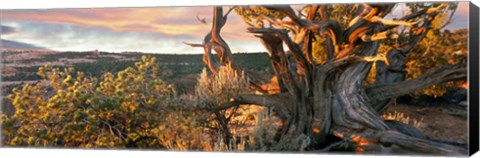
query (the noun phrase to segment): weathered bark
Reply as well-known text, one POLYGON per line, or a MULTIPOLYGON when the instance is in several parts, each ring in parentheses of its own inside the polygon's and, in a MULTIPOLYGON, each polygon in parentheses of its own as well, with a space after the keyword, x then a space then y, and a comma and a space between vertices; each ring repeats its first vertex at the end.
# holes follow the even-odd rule
MULTIPOLYGON (((368 5, 359 6, 356 17, 348 28, 344 28, 336 21, 330 19, 326 11, 326 6, 312 5, 305 18, 296 15, 292 8, 288 6, 266 6, 265 8, 285 14, 293 22, 279 21, 265 17, 267 21, 276 25, 288 24, 290 29, 292 24, 298 26, 293 30, 302 40, 292 40, 286 29, 260 26, 252 26, 248 31, 258 37, 269 53, 271 64, 281 92, 261 95, 248 95, 233 97, 231 101, 206 110, 213 112, 243 105, 257 105, 274 108, 275 113, 279 116, 284 124, 279 132, 278 143, 271 148, 275 150, 287 150, 284 145, 300 135, 307 135, 312 142, 311 148, 332 143, 326 141, 329 136, 339 137, 353 145, 361 147, 367 144, 381 148, 392 144, 408 150, 425 153, 463 154, 466 150, 464 147, 445 142, 434 140, 426 136, 412 126, 404 125, 398 122, 384 121, 379 114, 386 108, 393 98, 443 82, 466 78, 466 67, 463 63, 430 71, 421 77, 406 81, 403 72, 405 68, 404 57, 425 35, 436 13, 442 6, 430 8, 406 16, 397 21, 384 20, 383 17, 390 12, 394 5, 390 4, 368 5), (401 48, 389 51, 385 60, 377 64, 378 77, 376 83, 372 85, 365 85, 365 80, 373 64, 372 59, 377 59, 379 45, 382 40, 390 38, 389 30, 399 25, 416 26, 408 43, 403 44, 401 48), (324 34, 326 38, 326 52, 328 60, 323 64, 318 64, 313 61, 312 52, 312 45, 315 34, 324 34), (405 21, 424 16, 423 23, 411 22, 405 21), (288 60, 289 53, 294 57, 295 61, 288 60), (298 66, 295 70, 290 68, 294 65, 298 66), (288 48, 283 48, 284 43, 288 48)), ((205 50, 204 57, 205 63, 214 74, 220 65, 230 66, 239 72, 246 71, 233 61, 231 57, 232 53, 226 42, 220 37, 220 31, 226 21, 226 16, 222 15, 222 8, 217 6, 214 10, 214 18, 211 33, 206 35, 203 46, 205 50), (211 57, 211 49, 216 51, 221 61, 215 62, 211 57)), ((251 73, 247 73, 254 87, 266 83, 266 79, 260 79, 251 73)), ((334 144, 326 148, 333 148, 334 144)))
MULTIPOLYGON (((433 18, 425 18, 422 25, 419 29, 415 31, 411 34, 410 41, 406 43, 404 43, 402 47, 389 50, 386 55, 386 61, 381 61, 377 62, 376 67, 376 78, 375 85, 381 85, 397 83, 405 80, 407 71, 406 68, 406 57, 417 43, 423 39, 426 36, 428 28, 433 20, 433 18)), ((385 110, 395 101, 395 97, 382 100, 377 100, 372 106, 377 113, 381 114, 385 110)), ((435 16, 437 13, 434 13, 430 16, 435 16)), ((409 16, 405 18, 410 18, 409 16)))
POLYGON ((343 141, 349 142, 355 148, 359 148, 364 152, 371 152, 376 153, 380 151, 393 154, 403 154, 413 152, 436 155, 459 155, 466 154, 468 151, 465 145, 456 143, 436 140, 429 137, 420 132, 419 130, 412 126, 395 121, 384 121, 390 129, 385 131, 381 131, 369 129, 361 130, 353 130, 349 128, 337 127, 332 128, 333 134, 345 140, 343 141), (394 148, 393 145, 397 146, 396 148, 401 148, 401 152, 393 152, 387 148, 394 148))
POLYGON ((458 80, 462 79, 465 80, 467 76, 467 69, 466 64, 462 63, 463 64, 449 65, 435 69, 429 71, 420 77, 411 80, 399 82, 397 83, 378 85, 371 86, 366 89, 370 97, 373 102, 401 96, 419 90, 429 87, 436 84, 441 83, 448 81, 458 80))
POLYGON ((234 8, 230 8, 224 16, 222 7, 214 7, 214 11, 212 27, 210 32, 205 36, 202 44, 184 43, 193 47, 203 47, 204 49, 203 61, 212 73, 215 75, 218 73, 218 69, 222 66, 228 66, 235 70, 235 72, 240 73, 244 72, 250 79, 251 86, 257 90, 261 92, 268 92, 260 86, 270 81, 267 76, 248 70, 244 70, 242 67, 232 60, 232 53, 230 48, 220 35, 222 27, 225 25, 228 15, 234 8), (213 57, 212 50, 215 51, 220 60, 221 61, 216 61, 213 57))
POLYGON ((336 70, 342 66, 347 64, 351 64, 352 60, 343 60, 332 63, 329 63, 325 65, 318 66, 315 73, 313 87, 313 104, 314 102, 313 111, 312 130, 313 134, 312 138, 314 138, 313 144, 320 144, 324 143, 325 139, 329 133, 330 127, 332 124, 332 116, 333 96, 335 92, 335 85, 331 81, 335 81, 337 77, 336 70))
POLYGON ((270 59, 278 84, 280 91, 280 92, 284 92, 288 90, 288 91, 293 92, 295 85, 293 85, 294 81, 293 75, 288 71, 289 67, 289 63, 283 48, 283 43, 281 39, 273 35, 269 34, 263 34, 255 36, 259 38, 264 46, 267 50, 269 54, 270 59))
POLYGON ((379 139, 379 142, 382 143, 391 144, 395 144, 406 149, 423 153, 431 153, 441 155, 456 155, 467 154, 468 150, 464 148, 451 145, 443 143, 440 143, 432 141, 425 139, 421 139, 405 135, 395 131, 387 131, 382 133, 379 139))

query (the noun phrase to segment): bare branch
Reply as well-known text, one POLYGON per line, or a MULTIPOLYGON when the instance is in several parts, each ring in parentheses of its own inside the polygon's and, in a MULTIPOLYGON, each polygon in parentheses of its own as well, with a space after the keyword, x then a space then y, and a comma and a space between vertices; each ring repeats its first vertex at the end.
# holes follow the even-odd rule
POLYGON ((387 20, 377 16, 375 16, 370 19, 371 22, 379 22, 385 25, 390 26, 403 26, 412 27, 417 24, 421 21, 421 19, 413 22, 409 22, 400 20, 387 20))
POLYGON ((288 17, 295 23, 300 26, 305 27, 307 26, 307 23, 296 15, 294 10, 289 6, 283 5, 285 6, 276 5, 278 6, 264 6, 265 8, 276 11, 280 12, 284 14, 288 17))
POLYGON ((467 154, 468 149, 458 144, 443 143, 442 141, 431 140, 427 137, 425 137, 422 133, 420 137, 414 136, 409 135, 396 130, 388 130, 384 131, 372 130, 369 129, 360 131, 351 130, 347 128, 337 126, 333 128, 332 133, 336 136, 342 138, 345 142, 349 142, 354 145, 358 147, 362 147, 367 148, 372 146, 376 144, 381 144, 383 148, 388 148, 394 145, 403 149, 416 152, 429 154, 454 155, 467 154))
POLYGON ((229 9, 225 14, 224 17, 225 19, 231 12, 232 11, 239 6, 234 6, 230 8, 229 9))
POLYGON ((452 22, 453 16, 455 13, 457 9, 457 7, 455 7, 451 12, 448 18, 447 23, 446 21, 444 25, 443 23, 443 25, 439 27, 439 29, 443 29, 444 28, 449 24, 452 22))
POLYGON ((369 95, 369 98, 374 102, 382 101, 391 98, 399 97, 399 96, 412 93, 412 92, 426 88, 436 84, 454 80, 462 80, 466 79, 467 75, 467 68, 465 63, 459 63, 461 64, 451 65, 445 66, 437 69, 433 69, 429 71, 420 77, 410 80, 395 83, 380 85, 374 85, 369 87, 368 86, 366 90, 369 95))
POLYGON ((277 113, 279 117, 283 119, 290 118, 290 114, 294 109, 294 101, 290 96, 289 94, 285 93, 279 93, 281 94, 265 95, 246 95, 238 96, 233 98, 228 102, 222 103, 221 105, 211 108, 207 108, 197 109, 200 110, 206 110, 210 112, 211 112, 228 109, 234 107, 236 107, 242 105, 253 105, 267 107, 273 107, 277 113))
POLYGON ((294 73, 290 68, 289 63, 284 51, 283 45, 283 41, 278 37, 274 35, 268 33, 264 33, 260 35, 256 35, 256 37, 259 37, 262 43, 269 53, 271 64, 277 78, 278 84, 279 84, 280 92, 285 92, 286 89, 293 94, 298 88, 295 84, 294 73))
POLYGON ((320 13, 320 18, 323 20, 329 20, 329 16, 330 16, 327 11, 327 7, 324 3, 324 5, 320 5, 319 10, 318 8, 319 15, 320 13))
POLYGON ((447 154, 451 155, 466 154, 468 153, 468 150, 463 148, 443 143, 434 142, 429 140, 416 138, 414 137, 408 136, 395 131, 387 131, 382 133, 379 139, 381 143, 395 144, 407 149, 414 151, 425 153, 438 154, 447 154))
POLYGON ((183 43, 192 47, 203 47, 206 45, 202 44, 198 44, 194 43, 183 42, 183 43))
MULTIPOLYGON (((312 31, 307 31, 309 30, 305 31, 303 37, 303 50, 307 60, 310 63, 315 63, 312 53, 312 46, 314 35, 312 31)), ((317 5, 312 5, 307 15, 306 19, 312 21, 315 19, 317 11, 319 10, 319 6, 317 5)))
POLYGON ((285 21, 275 20, 270 17, 262 15, 259 15, 259 17, 271 23, 271 24, 280 28, 283 28, 288 29, 294 32, 298 32, 298 27, 297 29, 295 24, 296 23, 294 23, 290 21, 285 21))
POLYGON ((292 51, 293 54, 295 58, 301 65, 304 69, 306 67, 308 63, 301 50, 300 46, 298 45, 290 39, 286 31, 281 29, 267 28, 249 28, 249 32, 254 33, 271 33, 275 34, 284 41, 287 46, 288 46, 290 51, 292 51))
POLYGON ((232 67, 237 73, 245 72, 250 81, 252 88, 256 89, 262 92, 266 92, 261 87, 261 85, 268 82, 268 79, 258 74, 244 69, 234 61, 232 59, 232 53, 230 48, 226 42, 223 39, 220 34, 222 27, 226 24, 227 16, 235 7, 230 8, 224 16, 222 7, 214 7, 214 17, 211 30, 208 34, 204 37, 203 44, 196 44, 184 42, 184 43, 193 47, 203 47, 204 49, 203 61, 214 75, 216 75, 220 66, 224 65, 232 67), (213 57, 212 50, 214 50, 218 56, 221 62, 215 60, 213 57))
MULTIPOLYGON (((289 6, 265 6, 265 8, 269 9, 283 13, 288 17, 298 26, 302 28, 306 28, 311 30, 320 28, 320 27, 324 25, 324 20, 317 22, 310 20, 301 19, 300 17, 296 15, 293 9, 289 6)), ((326 16, 324 13, 323 15, 326 17, 326 16)), ((317 9, 315 10, 318 10, 318 6, 317 9)))
MULTIPOLYGON (((435 9, 429 8, 427 8, 414 13, 409 14, 409 15, 404 16, 398 20, 406 21, 420 17, 425 15, 426 14, 431 14, 435 13, 439 9, 443 8, 444 3, 442 3, 442 5, 438 7, 437 8, 433 7, 435 9)), ((393 28, 397 26, 386 26, 382 29, 380 30, 385 31, 393 28)))

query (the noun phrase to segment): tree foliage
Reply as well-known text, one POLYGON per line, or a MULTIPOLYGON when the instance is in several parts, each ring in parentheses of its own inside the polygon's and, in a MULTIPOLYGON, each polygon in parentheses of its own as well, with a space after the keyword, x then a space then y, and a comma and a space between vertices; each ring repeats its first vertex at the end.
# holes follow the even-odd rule
MULTIPOLYGON (((447 64, 466 63, 467 61, 468 50, 467 49, 468 34, 467 30, 457 30, 453 31, 447 30, 442 31, 429 31, 426 36, 413 51, 419 52, 420 53, 410 54, 406 57, 409 62, 407 62, 407 78, 412 79, 424 74, 427 70, 447 64)), ((453 82, 449 82, 435 85, 426 89, 417 92, 417 94, 423 94, 436 97, 441 96, 445 93, 448 87, 459 87, 466 83, 466 81, 457 81, 453 82)))

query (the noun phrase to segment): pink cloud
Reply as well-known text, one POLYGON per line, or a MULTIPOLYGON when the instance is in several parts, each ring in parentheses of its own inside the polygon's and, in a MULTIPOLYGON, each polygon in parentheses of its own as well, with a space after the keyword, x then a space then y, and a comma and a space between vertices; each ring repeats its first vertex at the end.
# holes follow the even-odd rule
POLYGON ((456 12, 456 14, 463 16, 468 16, 470 12, 469 11, 469 2, 459 2, 458 5, 456 12))
MULTIPOLYGON (((62 9, 40 10, 8 10, 3 12, 3 20, 8 21, 31 21, 45 23, 53 23, 72 24, 89 27, 102 27, 121 32, 143 32, 160 33, 168 35, 188 35, 202 37, 207 33, 211 26, 200 23, 196 17, 205 18, 209 22, 211 22, 213 11, 212 7, 167 7, 145 8, 105 8, 83 9, 62 9)), ((224 36, 233 39, 240 40, 252 35, 244 35, 247 27, 239 17, 231 12, 227 25, 223 31, 224 36)), ((253 40, 251 38, 247 40, 253 40)))
MULTIPOLYGON (((181 40, 174 43, 180 43, 184 41, 189 42, 200 43, 203 38, 209 31, 211 26, 200 23, 196 17, 204 18, 211 25, 213 9, 210 5, 204 7, 163 7, 141 8, 103 8, 81 9, 57 9, 35 10, 2 10, 2 21, 15 23, 30 22, 49 24, 66 24, 79 26, 86 29, 98 28, 107 29, 116 33, 128 32, 160 35, 166 39, 161 41, 181 40), (176 38, 181 36, 185 38, 176 38)), ((256 51, 263 49, 258 39, 246 31, 247 27, 239 16, 232 12, 229 16, 226 26, 222 29, 222 35, 228 43, 231 43, 231 48, 234 49, 238 48, 255 47, 256 51)), ((467 17, 469 12, 468 2, 459 2, 459 8, 457 9, 456 16, 467 17)), ((453 21, 453 23, 462 23, 462 18, 453 21)), ((26 39, 31 40, 32 38, 23 37, 22 39, 26 39)), ((301 6, 294 6, 298 10, 301 6)), ((174 48, 179 48, 177 44, 174 48)), ((40 36, 38 39, 33 40, 41 40, 40 36)))
POLYGON ((197 13, 205 13, 208 8, 204 7, 181 8, 177 7, 165 7, 161 8, 110 8, 88 9, 64 9, 42 10, 29 10, 25 11, 21 10, 5 11, 3 13, 3 19, 7 21, 31 21, 49 23, 64 23, 85 26, 103 27, 118 31, 158 32, 175 35, 180 34, 191 34, 204 30, 195 19, 197 13), (134 27, 127 27, 129 26, 136 26, 134 27))

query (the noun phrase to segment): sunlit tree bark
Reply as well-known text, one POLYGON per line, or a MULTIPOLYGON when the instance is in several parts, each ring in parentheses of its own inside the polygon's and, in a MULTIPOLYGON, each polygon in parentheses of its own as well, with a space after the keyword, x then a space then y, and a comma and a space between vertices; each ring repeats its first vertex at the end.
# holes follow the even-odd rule
POLYGON ((282 147, 298 135, 307 135, 311 139, 310 150, 326 151, 340 142, 350 144, 354 149, 381 151, 385 148, 394 145, 409 151, 437 154, 467 154, 467 149, 461 145, 432 139, 426 136, 414 127, 397 122, 383 120, 380 115, 390 104, 395 97, 411 93, 439 83, 455 80, 465 80, 467 73, 465 64, 448 65, 429 71, 422 76, 411 80, 406 80, 402 71, 405 71, 405 57, 420 40, 424 37, 438 13, 452 9, 453 8, 445 3, 426 5, 417 11, 394 20, 388 20, 384 17, 391 12, 396 4, 355 4, 352 18, 347 25, 336 19, 329 16, 332 5, 310 5, 297 12, 289 6, 267 6, 259 7, 243 6, 235 8, 249 26, 248 31, 258 37, 268 52, 278 85, 279 92, 270 92, 260 86, 269 82, 269 78, 244 69, 233 60, 230 48, 221 36, 221 30, 233 8, 223 14, 223 7, 214 7, 212 30, 206 35, 202 44, 188 44, 204 48, 204 62, 214 75, 220 66, 228 66, 239 72, 245 72, 250 79, 252 88, 264 93, 260 95, 248 95, 236 97, 210 111, 226 109, 245 104, 251 104, 272 107, 283 123, 282 129, 274 150, 289 150, 282 147), (313 59, 312 49, 319 37, 325 38, 324 48, 327 59, 320 64, 313 59), (387 52, 379 52, 379 47, 383 41, 395 39, 400 36, 408 38, 400 46, 387 52), (377 67, 377 76, 374 84, 367 84, 365 80, 375 62, 382 62, 377 67), (396 32, 397 27, 403 27, 409 31, 396 32), (213 49, 221 61, 213 60, 213 49), (340 138, 333 142, 329 137, 340 138), (295 60, 288 60, 291 56, 295 60))

